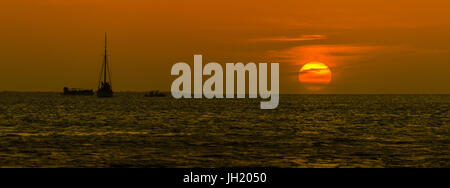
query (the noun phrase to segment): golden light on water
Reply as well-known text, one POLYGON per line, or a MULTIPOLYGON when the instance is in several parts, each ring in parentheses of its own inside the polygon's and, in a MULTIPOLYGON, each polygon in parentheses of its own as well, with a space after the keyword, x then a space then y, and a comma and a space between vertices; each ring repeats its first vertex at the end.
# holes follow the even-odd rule
POLYGON ((319 62, 312 62, 305 64, 299 71, 298 80, 306 89, 315 91, 320 90, 324 88, 331 82, 332 78, 332 73, 328 66, 323 63, 319 62))

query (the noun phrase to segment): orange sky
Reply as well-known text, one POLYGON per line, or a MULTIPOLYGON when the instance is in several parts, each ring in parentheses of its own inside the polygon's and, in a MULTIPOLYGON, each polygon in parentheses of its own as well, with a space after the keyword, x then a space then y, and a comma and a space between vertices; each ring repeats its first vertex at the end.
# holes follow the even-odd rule
POLYGON ((116 91, 143 91, 155 89, 168 90, 174 77, 170 76, 170 69, 174 63, 183 61, 193 64, 193 54, 203 54, 205 62, 216 61, 220 63, 237 62, 280 62, 280 92, 288 93, 450 93, 450 0, 406 1, 367 0, 313 1, 291 0, 268 1, 262 0, 213 0, 6 0, 2 0, 0 10, 0 90, 31 91, 59 91, 64 86, 88 88, 96 88, 101 61, 103 37, 104 32, 109 32, 112 66, 113 84, 116 91), (297 81, 298 69, 310 61, 324 62, 333 71, 333 80, 329 86, 320 91, 308 91, 297 81))

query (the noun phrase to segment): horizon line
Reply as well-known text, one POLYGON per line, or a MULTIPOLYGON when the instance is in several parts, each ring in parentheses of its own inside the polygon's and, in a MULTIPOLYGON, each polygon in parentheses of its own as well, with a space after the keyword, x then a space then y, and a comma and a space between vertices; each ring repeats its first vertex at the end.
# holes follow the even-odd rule
MULTIPOLYGON (((319 92, 313 93, 315 92, 307 93, 309 92, 306 92, 302 93, 279 93, 279 95, 450 95, 450 92, 424 92, 420 93, 418 92, 414 93, 410 92, 379 92, 361 92, 343 93, 337 92, 331 93, 319 92)), ((15 90, 2 90, 0 93, 64 93, 60 91, 35 91, 15 90)), ((118 90, 120 91, 115 91, 115 93, 144 93, 152 91, 157 91, 155 90, 148 90, 144 91, 140 90, 118 90)), ((171 91, 166 91, 158 90, 162 93, 171 93, 171 91)), ((246 96, 250 95, 247 92, 246 96)), ((224 99, 226 98, 225 96, 224 99)))

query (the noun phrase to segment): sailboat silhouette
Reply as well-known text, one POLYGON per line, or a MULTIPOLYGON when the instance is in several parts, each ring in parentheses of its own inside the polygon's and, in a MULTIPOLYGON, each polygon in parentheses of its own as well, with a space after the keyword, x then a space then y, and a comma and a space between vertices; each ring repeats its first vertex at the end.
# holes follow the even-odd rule
POLYGON ((101 98, 112 97, 113 95, 111 79, 111 76, 110 67, 108 63, 107 44, 107 35, 105 32, 105 44, 104 51, 105 49, 104 56, 102 67, 100 74, 99 84, 97 92, 97 96, 101 98))

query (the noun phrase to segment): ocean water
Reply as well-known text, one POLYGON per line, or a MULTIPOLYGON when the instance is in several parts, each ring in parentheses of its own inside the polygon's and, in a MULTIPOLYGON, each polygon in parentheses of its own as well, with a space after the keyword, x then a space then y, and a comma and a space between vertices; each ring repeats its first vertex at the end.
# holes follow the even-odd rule
POLYGON ((450 167, 450 95, 281 95, 279 108, 275 110, 259 110, 260 99, 233 99, 197 100, 191 99, 177 100, 170 98, 145 98, 142 93, 118 93, 115 98, 103 99, 92 97, 72 97, 62 96, 56 93, 0 93, 0 167, 294 167, 450 167))

